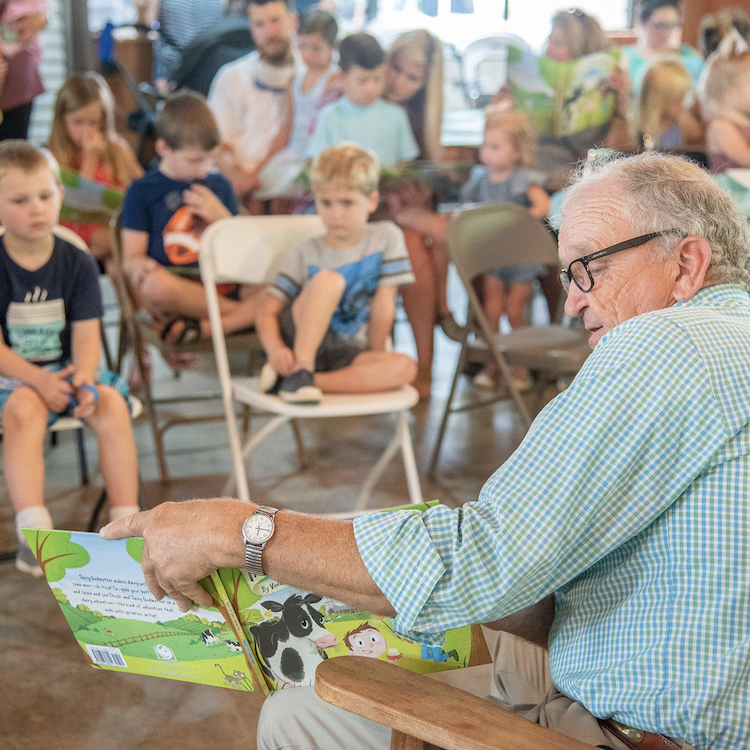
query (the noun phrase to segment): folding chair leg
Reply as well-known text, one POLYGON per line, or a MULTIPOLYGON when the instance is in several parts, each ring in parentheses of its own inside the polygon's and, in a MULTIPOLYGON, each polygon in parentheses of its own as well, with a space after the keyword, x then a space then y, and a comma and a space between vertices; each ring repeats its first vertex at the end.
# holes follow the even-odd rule
POLYGON ((402 455, 409 493, 411 503, 419 503, 423 502, 423 497, 419 478, 411 435, 408 414, 404 412, 400 412, 398 416, 398 429, 401 435, 401 445, 402 455))
POLYGON ((82 427, 75 430, 79 463, 79 469, 81 484, 85 486, 89 484, 89 477, 85 450, 84 431, 82 427))
POLYGON ((298 461, 301 469, 305 469, 308 465, 307 460, 307 453, 305 449, 298 420, 294 419, 290 421, 293 432, 297 451, 298 461))
POLYGON ((113 371, 114 369, 114 362, 109 345, 103 320, 100 318, 100 335, 102 347, 106 365, 108 370, 113 371))
POLYGON ((97 521, 100 513, 107 499, 107 493, 106 489, 103 489, 90 517, 87 529, 88 532, 94 532, 96 529, 97 521))
POLYGON ((440 426, 436 443, 433 452, 427 475, 429 479, 434 480, 436 475, 436 470, 438 461, 447 424, 448 417, 451 412, 451 405, 453 400, 459 377, 465 365, 467 359, 466 352, 466 343, 464 340, 459 356, 440 426))
POLYGON ((372 469, 360 491, 355 508, 356 513, 364 510, 370 498, 373 489, 388 463, 389 463, 401 445, 402 435, 398 429, 394 436, 372 469))
MULTIPOLYGON (((245 445, 240 452, 233 448, 234 475, 228 479, 223 489, 223 494, 230 494, 236 485, 241 500, 249 503, 249 491, 245 463, 252 451, 267 437, 282 425, 289 421, 289 417, 284 415, 278 415, 265 424, 245 445)), ((236 420, 232 423, 228 422, 228 428, 230 436, 230 444, 235 438, 238 439, 236 420)))

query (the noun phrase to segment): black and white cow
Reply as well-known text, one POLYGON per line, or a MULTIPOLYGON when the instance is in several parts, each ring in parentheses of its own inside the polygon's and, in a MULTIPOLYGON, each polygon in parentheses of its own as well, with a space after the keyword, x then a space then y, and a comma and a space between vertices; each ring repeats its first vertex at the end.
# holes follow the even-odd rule
POLYGON ((211 629, 205 629, 201 634, 201 639, 205 645, 210 645, 219 642, 219 638, 213 633, 211 629))
POLYGON ((239 642, 231 640, 226 640, 226 644, 230 650, 234 652, 238 652, 242 650, 242 647, 241 647, 239 642))
POLYGON ((260 603, 264 608, 280 614, 279 619, 252 627, 251 632, 258 646, 258 651, 267 671, 282 687, 312 685, 316 666, 328 657, 323 650, 337 645, 338 637, 323 628, 323 616, 313 605, 322 599, 314 594, 300 595, 296 594, 289 597, 282 603, 270 600, 260 603))

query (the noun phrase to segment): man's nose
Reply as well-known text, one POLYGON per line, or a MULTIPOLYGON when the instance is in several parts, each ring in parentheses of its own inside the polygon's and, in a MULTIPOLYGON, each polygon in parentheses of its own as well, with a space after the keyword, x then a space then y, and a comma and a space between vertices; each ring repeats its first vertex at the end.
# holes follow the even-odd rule
POLYGON ((572 318, 579 317, 586 303, 586 295, 578 287, 572 280, 568 289, 564 307, 565 313, 572 318))

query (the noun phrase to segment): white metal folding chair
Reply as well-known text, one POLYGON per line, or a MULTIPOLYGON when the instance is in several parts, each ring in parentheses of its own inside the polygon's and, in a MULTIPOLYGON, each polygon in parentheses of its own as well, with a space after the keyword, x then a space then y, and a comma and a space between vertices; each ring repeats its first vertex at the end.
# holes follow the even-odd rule
POLYGON ((252 451, 267 437, 282 425, 294 420, 360 416, 392 413, 396 415, 396 429, 394 437, 365 480, 355 510, 363 509, 377 480, 392 457, 401 449, 411 502, 422 502, 422 497, 409 427, 409 409, 419 401, 416 390, 410 386, 387 392, 361 395, 341 394, 326 394, 319 405, 295 405, 286 403, 276 396, 258 392, 257 378, 230 378, 226 346, 220 316, 216 283, 259 283, 272 279, 285 252, 299 242, 323 232, 324 228, 318 216, 243 216, 227 218, 210 225, 202 237, 200 255, 200 269, 206 291, 212 335, 221 385, 234 470, 234 481, 230 480, 224 491, 229 491, 235 481, 239 497, 245 501, 250 501, 245 461, 252 451), (251 407, 252 412, 274 416, 242 446, 235 413, 234 401, 251 407))

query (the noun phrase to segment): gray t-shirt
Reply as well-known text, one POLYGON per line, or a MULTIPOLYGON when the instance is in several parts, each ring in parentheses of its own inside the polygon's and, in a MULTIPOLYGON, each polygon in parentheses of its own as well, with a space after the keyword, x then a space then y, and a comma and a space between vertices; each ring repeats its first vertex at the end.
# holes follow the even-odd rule
POLYGON ((543 181, 543 175, 527 169, 519 168, 512 171, 506 180, 499 182, 491 182, 487 168, 478 164, 472 168, 469 178, 466 184, 462 186, 460 193, 460 199, 462 203, 486 203, 513 202, 528 208, 532 205, 528 197, 528 190, 530 185, 540 185, 543 181))
POLYGON ((412 283, 414 279, 402 231, 392 221, 367 223, 363 239, 355 246, 341 250, 334 250, 327 246, 323 235, 307 240, 290 251, 279 274, 269 289, 269 293, 290 304, 298 295, 307 283, 319 270, 335 270, 343 276, 346 283, 345 290, 337 308, 332 317, 330 328, 341 338, 364 340, 369 319, 371 300, 380 286, 400 286, 412 283))

